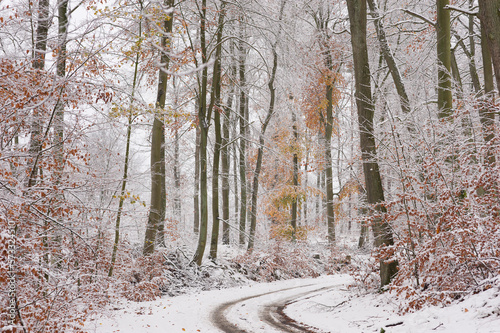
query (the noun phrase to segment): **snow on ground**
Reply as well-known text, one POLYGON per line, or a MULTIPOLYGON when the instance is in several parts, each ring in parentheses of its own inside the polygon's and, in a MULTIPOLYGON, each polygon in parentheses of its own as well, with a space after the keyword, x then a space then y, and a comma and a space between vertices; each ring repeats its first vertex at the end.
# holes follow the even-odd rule
POLYGON ((298 321, 319 328, 325 332, 381 332, 381 327, 387 332, 448 332, 459 333, 463 332, 500 333, 500 289, 496 287, 476 295, 471 296, 462 301, 445 308, 437 307, 429 307, 417 312, 401 316, 397 314, 398 305, 394 300, 394 296, 388 293, 361 295, 356 288, 347 289, 352 282, 350 275, 340 275, 324 276, 314 279, 298 279, 257 284, 220 290, 204 291, 196 294, 173 297, 165 297, 156 301, 139 303, 123 301, 109 308, 109 312, 86 323, 85 329, 90 333, 135 332, 167 333, 184 332, 220 332, 210 320, 211 311, 221 304, 251 296, 294 287, 301 288, 273 294, 249 301, 245 301, 245 305, 228 311, 227 316, 231 322, 243 323, 244 328, 256 332, 269 332, 258 318, 259 304, 272 302, 296 294, 326 286, 332 286, 332 289, 315 292, 290 303, 285 310, 286 315, 298 321))
POLYGON ((297 321, 316 327, 326 332, 358 333, 363 332, 381 332, 382 327, 387 333, 403 332, 408 333, 423 332, 430 332, 471 333, 475 332, 488 333, 500 333, 500 288, 496 287, 479 294, 469 296, 464 300, 445 307, 430 306, 419 311, 398 316, 398 305, 393 295, 389 293, 379 294, 356 295, 352 290, 342 289, 335 290, 321 295, 292 303, 285 308, 285 314, 297 321))
MULTIPOLYGON (((179 332, 220 332, 210 321, 211 310, 224 303, 242 298, 287 288, 314 285, 313 287, 322 285, 339 284, 351 278, 342 274, 337 276, 327 276, 314 279, 297 279, 258 284, 221 290, 203 291, 197 294, 172 297, 166 297, 156 301, 138 303, 127 301, 123 301, 110 308, 109 312, 100 317, 86 323, 85 329, 89 332, 101 333, 124 332, 172 333, 179 332)), ((248 315, 252 318, 258 304, 250 304, 248 312, 241 315, 248 315)), ((273 300, 274 295, 268 297, 273 300)), ((235 315, 229 313, 230 318, 235 315)))

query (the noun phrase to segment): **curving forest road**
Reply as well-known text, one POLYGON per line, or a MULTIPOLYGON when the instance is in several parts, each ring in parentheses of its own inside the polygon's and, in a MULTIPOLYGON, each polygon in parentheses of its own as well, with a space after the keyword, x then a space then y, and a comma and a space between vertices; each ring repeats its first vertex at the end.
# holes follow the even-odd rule
POLYGON ((324 332, 318 329, 298 322, 287 316, 283 310, 289 303, 316 295, 326 290, 334 288, 333 285, 321 287, 315 284, 309 284, 300 286, 287 288, 246 297, 222 304, 212 311, 210 318, 214 326, 226 333, 275 332, 306 332, 315 333, 324 332))

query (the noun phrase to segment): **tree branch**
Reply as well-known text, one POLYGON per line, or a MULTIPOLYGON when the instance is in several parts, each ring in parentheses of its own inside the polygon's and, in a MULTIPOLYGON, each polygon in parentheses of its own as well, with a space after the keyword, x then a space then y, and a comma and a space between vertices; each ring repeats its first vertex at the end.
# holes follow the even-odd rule
POLYGON ((443 6, 445 7, 443 8, 447 10, 452 10, 457 11, 464 14, 475 16, 477 16, 478 12, 476 11, 467 10, 456 6, 450 5, 443 6))
POLYGON ((406 9, 400 9, 404 12, 410 15, 418 18, 433 26, 434 27, 436 27, 436 22, 434 22, 428 18, 422 15, 406 9))

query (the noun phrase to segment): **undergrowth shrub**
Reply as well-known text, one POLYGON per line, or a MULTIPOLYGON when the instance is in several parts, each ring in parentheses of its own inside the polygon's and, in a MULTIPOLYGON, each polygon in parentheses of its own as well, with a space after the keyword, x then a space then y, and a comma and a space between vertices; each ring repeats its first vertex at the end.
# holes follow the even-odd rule
MULTIPOLYGON (((481 133, 485 128, 476 128, 471 133, 463 130, 463 120, 459 114, 449 119, 425 124, 420 128, 421 139, 406 143, 394 134, 393 156, 405 156, 392 173, 399 182, 394 182, 390 198, 385 204, 388 213, 383 216, 393 227, 395 246, 382 249, 377 253, 378 258, 397 260, 399 264, 399 271, 392 284, 392 290, 398 293, 405 300, 402 306, 403 311, 418 309, 427 304, 445 304, 466 294, 484 288, 484 283, 500 274, 500 183, 498 162, 491 164, 491 156, 500 156, 498 137, 486 143, 479 137, 470 137, 475 133, 481 133)), ((498 133, 497 128, 488 130, 498 133)))
POLYGON ((123 280, 122 291, 124 297, 129 300, 138 302, 155 300, 157 298, 162 294, 161 290, 168 282, 164 274, 164 260, 162 251, 157 251, 148 256, 135 259, 132 264, 121 272, 117 278, 123 280))
POLYGON ((318 262, 313 259, 312 254, 307 252, 306 248, 299 243, 296 245, 278 240, 274 240, 269 250, 265 252, 257 250, 236 257, 232 260, 240 271, 251 279, 257 281, 269 282, 277 280, 306 277, 316 277, 323 273, 324 269, 318 262))

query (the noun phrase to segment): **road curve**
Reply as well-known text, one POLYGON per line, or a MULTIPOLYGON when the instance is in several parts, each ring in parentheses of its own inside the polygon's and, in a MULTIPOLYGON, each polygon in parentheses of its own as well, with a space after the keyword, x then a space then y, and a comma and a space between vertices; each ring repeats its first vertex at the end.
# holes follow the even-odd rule
POLYGON ((230 333, 238 333, 269 332, 270 327, 274 332, 309 333, 317 333, 321 332, 319 329, 299 323, 285 315, 283 311, 288 302, 332 288, 334 286, 320 287, 311 289, 304 291, 301 289, 314 286, 314 284, 309 284, 300 286, 287 288, 246 297, 222 304, 212 311, 211 316, 211 320, 214 325, 223 332, 230 333), (237 323, 232 322, 228 319, 227 315, 230 310, 238 307, 243 308, 248 301, 258 302, 258 317, 261 322, 252 323, 254 329, 250 329, 244 325, 247 319, 240 317, 241 322, 237 323), (273 300, 265 299, 272 295, 273 300), (295 289, 296 293, 289 293, 295 289))

